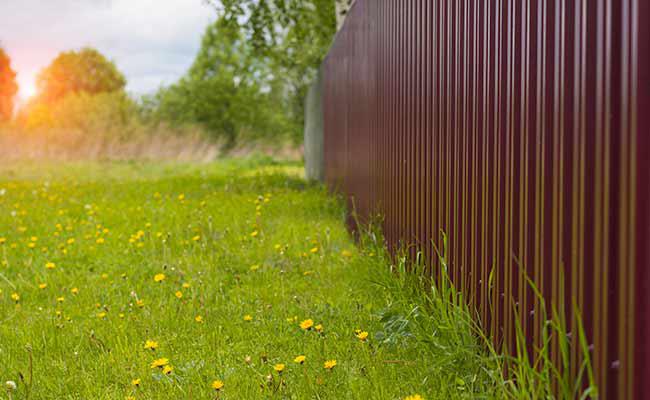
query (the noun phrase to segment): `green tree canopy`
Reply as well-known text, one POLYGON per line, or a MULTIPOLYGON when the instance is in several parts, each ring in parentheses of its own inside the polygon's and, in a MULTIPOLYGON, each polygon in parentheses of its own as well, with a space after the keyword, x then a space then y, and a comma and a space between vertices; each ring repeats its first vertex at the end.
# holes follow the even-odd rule
POLYGON ((292 117, 300 123, 303 117, 303 104, 307 89, 330 46, 336 31, 336 0, 209 0, 215 7, 222 18, 240 25, 244 36, 252 45, 254 52, 253 56, 266 60, 272 68, 275 75, 283 84, 286 95, 290 101, 292 117))
POLYGON ((179 124, 197 124, 207 129, 213 136, 226 139, 227 144, 233 145, 238 137, 245 136, 249 138, 262 137, 277 137, 292 129, 286 117, 283 100, 274 87, 275 81, 271 70, 264 59, 252 55, 253 49, 249 41, 245 40, 239 25, 230 20, 221 18, 207 28, 202 40, 201 48, 193 64, 188 72, 178 83, 163 89, 145 105, 158 120, 164 120, 179 124))
POLYGON ((124 75, 117 69, 116 65, 96 50, 91 48, 85 48, 79 51, 70 51, 59 54, 48 67, 39 74, 37 81, 39 92, 38 100, 47 103, 55 102, 70 94, 77 94, 81 93, 94 94, 120 91, 124 89, 126 82, 124 75))
POLYGON ((9 120, 12 116, 14 108, 14 98, 18 90, 18 86, 16 82, 16 73, 11 67, 10 58, 2 48, 0 48, 0 121, 4 121, 9 120))

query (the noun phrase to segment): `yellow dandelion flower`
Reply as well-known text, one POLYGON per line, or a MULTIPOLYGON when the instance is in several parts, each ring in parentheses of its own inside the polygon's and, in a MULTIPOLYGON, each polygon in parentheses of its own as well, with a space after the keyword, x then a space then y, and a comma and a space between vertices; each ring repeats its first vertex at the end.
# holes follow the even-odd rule
POLYGON ((304 364, 305 360, 306 360, 306 356, 302 355, 298 355, 294 360, 294 362, 300 364, 304 364))
POLYGON ((61 297, 59 297, 55 300, 60 303, 64 302, 65 299, 62 295, 61 297))
POLYGON ((136 300, 136 305, 141 308, 144 307, 145 303, 145 301, 141 299, 137 299, 139 300, 136 300))
POLYGON ((195 236, 191 239, 196 242, 198 242, 201 238, 200 234, 195 236))
POLYGON ((424 400, 424 399, 421 395, 417 394, 413 394, 415 395, 411 395, 404 398, 404 400, 424 400))
POLYGON ((324 328, 322 324, 319 324, 314 327, 314 328, 316 332, 321 333, 323 332, 324 328))
POLYGON ((310 253, 315 254, 319 251, 319 248, 317 247, 312 247, 314 248, 310 249, 310 253))
POLYGON ((18 302, 20 300, 20 296, 19 294, 14 292, 14 293, 11 294, 11 299, 16 302, 18 302))
POLYGON ((254 231, 249 235, 254 238, 258 236, 259 234, 259 232, 258 231, 254 231))
POLYGON ((167 358, 161 358, 154 360, 150 365, 152 369, 158 368, 162 368, 168 365, 169 363, 169 359, 167 358))
POLYGON ((337 361, 335 360, 327 360, 329 361, 325 361, 324 366, 325 369, 330 371, 337 365, 337 361))
POLYGON ((195 318, 195 322, 199 323, 203 323, 204 321, 202 316, 201 315, 197 315, 195 318))
POLYGON ((186 282, 182 284, 182 288, 187 289, 189 289, 191 286, 191 284, 186 282))
POLYGON ((174 295, 175 295, 176 298, 181 299, 183 297, 183 293, 180 291, 176 291, 174 295))
POLYGON ((304 330, 308 330, 312 328, 314 324, 313 320, 311 319, 308 319, 304 320, 299 324, 300 328, 304 330))
POLYGON ((219 380, 216 380, 212 382, 211 386, 215 391, 219 391, 223 389, 224 387, 225 386, 223 381, 219 380))
POLYGON ((105 239, 103 238, 98 238, 96 241, 97 244, 103 244, 105 243, 105 239))
POLYGON ((369 333, 365 331, 360 331, 362 332, 357 333, 356 336, 359 340, 364 341, 366 341, 369 335, 369 333))
POLYGON ((45 283, 41 283, 38 285, 39 289, 43 289, 47 288, 47 284, 45 283))
POLYGON ((124 399, 129 400, 136 400, 135 396, 126 396, 126 398, 124 399))
POLYGON ((97 314, 97 317, 100 319, 104 319, 106 316, 107 315, 106 312, 101 312, 97 314))
POLYGON ((73 295, 77 295, 79 293, 79 289, 76 287, 74 287, 70 290, 73 295))
POLYGON ((75 239, 73 238, 71 238, 67 240, 67 244, 70 245, 74 244, 75 243, 75 239))
POLYGON ((140 378, 136 378, 138 379, 135 379, 131 381, 131 385, 135 387, 140 387, 141 383, 141 379, 140 378))
POLYGON ((179 194, 178 196, 178 200, 181 201, 183 201, 185 199, 185 195, 183 194, 179 194))
POLYGON ((159 273, 154 276, 154 281, 158 283, 159 283, 165 280, 166 278, 165 274, 161 273, 159 273))
POLYGON ((343 257, 350 258, 352 256, 352 252, 349 250, 346 249, 342 251, 341 254, 343 257))
POLYGON ((5 244, 6 242, 6 238, 2 237, 0 237, 0 245, 5 244))
POLYGON ((155 351, 158 347, 159 346, 158 342, 151 340, 146 340, 145 344, 144 345, 144 349, 149 350, 155 351))
POLYGON ((279 374, 281 374, 285 369, 285 364, 279 363, 281 364, 277 364, 274 366, 274 370, 279 374))
POLYGON ((252 316, 247 314, 243 317, 244 321, 249 322, 250 322, 254 319, 253 318, 252 316))
POLYGON ((250 267, 250 271, 256 271, 261 267, 258 265, 253 265, 250 267))
POLYGON ((171 375, 173 371, 173 367, 169 365, 167 365, 163 367, 162 373, 166 375, 171 375))
POLYGON ((51 270, 56 268, 56 264, 52 262, 47 262, 45 265, 46 269, 47 269, 51 270))

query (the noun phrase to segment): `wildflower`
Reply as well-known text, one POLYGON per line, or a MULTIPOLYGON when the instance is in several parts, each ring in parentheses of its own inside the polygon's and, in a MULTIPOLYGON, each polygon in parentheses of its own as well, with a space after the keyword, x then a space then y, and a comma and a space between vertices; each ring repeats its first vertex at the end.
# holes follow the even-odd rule
POLYGON ((314 248, 310 249, 310 253, 315 254, 318 252, 319 248, 317 247, 312 247, 314 248))
POLYGON ((17 386, 15 382, 10 380, 5 382, 5 387, 7 390, 8 391, 15 391, 17 388, 17 386))
POLYGON ((166 375, 171 375, 171 374, 173 371, 173 367, 169 366, 171 365, 167 365, 163 367, 162 373, 166 375))
POLYGON ((11 299, 15 301, 16 303, 20 300, 20 296, 19 294, 14 292, 14 293, 11 294, 11 299))
POLYGON ((97 244, 103 244, 105 243, 105 239, 100 237, 100 239, 99 237, 96 241, 97 244))
POLYGON ((422 396, 418 394, 413 394, 415 395, 411 395, 404 398, 404 400, 424 400, 422 396))
POLYGON ((201 238, 200 234, 195 236, 191 239, 196 242, 198 242, 201 238))
POLYGON ((183 297, 183 293, 180 291, 176 291, 174 295, 175 295, 176 298, 181 299, 183 297))
POLYGON ((183 201, 185 199, 185 195, 183 194, 179 194, 178 196, 178 200, 181 201, 183 201))
POLYGON ((151 340, 146 340, 145 344, 144 345, 144 349, 149 350, 155 351, 158 347, 158 342, 151 340))
POLYGON ((128 396, 127 395, 126 400, 136 400, 135 396, 128 396))
POLYGON ((335 360, 326 360, 324 364, 324 368, 331 371, 337 365, 337 361, 335 360))
POLYGON ((256 230, 257 231, 254 231, 249 235, 254 238, 258 236, 259 234, 260 233, 256 230))
POLYGON ((342 251, 341 254, 343 257, 350 258, 352 256, 352 252, 349 250, 346 249, 342 251))
POLYGON ((322 333, 324 329, 322 324, 317 324, 319 325, 316 325, 314 329, 315 329, 316 332, 321 333, 322 333))
POLYGON ((75 239, 73 238, 71 238, 67 240, 67 244, 70 245, 74 244, 75 243, 75 239))
POLYGON ((79 293, 79 289, 76 287, 74 287, 70 290, 73 295, 77 295, 79 293))
POLYGON ((302 355, 298 355, 294 360, 294 362, 303 365, 306 359, 306 356, 302 355))
POLYGON ((104 319, 106 316, 106 312, 101 312, 97 314, 97 317, 101 319, 104 319))
POLYGON ((250 271, 255 271, 259 269, 261 267, 258 265, 253 265, 250 267, 250 271))
POLYGON ((356 336, 359 340, 363 341, 366 341, 369 335, 368 332, 364 331, 362 331, 357 333, 356 332, 356 336))
POLYGON ((304 330, 308 330, 312 328, 314 324, 313 320, 311 319, 308 319, 304 320, 299 324, 300 328, 304 330))
POLYGON ((243 317, 244 321, 249 322, 250 322, 254 319, 253 318, 252 316, 247 314, 243 317))
POLYGON ((59 297, 55 300, 60 303, 64 302, 65 299, 62 295, 61 297, 59 297))
POLYGON ((197 315, 195 318, 195 321, 198 323, 203 323, 204 321, 202 316, 201 315, 197 315))
POLYGON ((39 289, 45 289, 47 286, 47 284, 45 283, 41 283, 38 285, 39 289))
POLYGON ((56 268, 56 264, 52 262, 47 262, 45 265, 46 269, 47 269, 51 270, 56 268))
POLYGON ((191 284, 187 282, 186 282, 182 284, 182 288, 187 289, 189 289, 191 286, 191 284))
POLYGON ((224 386, 224 382, 220 380, 216 380, 212 382, 211 387, 216 391, 220 391, 224 386))
POLYGON ((141 308, 144 307, 145 303, 144 300, 140 299, 136 300, 136 305, 141 308))
POLYGON ((279 374, 281 374, 285 369, 285 364, 279 363, 281 364, 277 364, 274 366, 274 370, 279 374))
POLYGON ((132 386, 137 387, 139 387, 141 384, 141 380, 142 379, 138 378, 131 381, 132 386))
POLYGON ((165 274, 161 273, 159 273, 154 276, 154 281, 158 283, 159 283, 165 280, 166 278, 165 274))
POLYGON ((168 365, 169 364, 169 360, 166 358, 160 358, 155 360, 151 363, 151 367, 152 369, 159 368, 163 368, 163 367, 168 365))
POLYGON ((5 244, 6 242, 6 238, 2 237, 0 237, 0 245, 5 244))

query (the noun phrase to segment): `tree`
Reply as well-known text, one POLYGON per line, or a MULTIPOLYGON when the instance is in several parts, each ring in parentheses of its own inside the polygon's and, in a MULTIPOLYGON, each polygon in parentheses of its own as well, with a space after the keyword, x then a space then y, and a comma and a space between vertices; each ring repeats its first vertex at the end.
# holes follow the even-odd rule
POLYGON ((220 18, 206 29, 200 50, 187 74, 177 83, 161 90, 153 99, 147 99, 145 108, 157 120, 167 121, 176 124, 199 124, 214 136, 225 139, 228 146, 234 145, 237 138, 245 135, 249 138, 277 137, 296 127, 291 127, 286 116, 285 102, 276 87, 276 80, 266 60, 254 56, 251 44, 245 40, 239 25, 231 20, 220 18))
POLYGON ((64 52, 58 55, 49 66, 44 69, 38 76, 37 81, 39 91, 38 102, 52 103, 60 100, 70 94, 84 93, 89 94, 107 93, 125 90, 126 80, 123 74, 117 69, 116 65, 96 50, 91 48, 85 48, 79 51, 64 52))
POLYGON ((2 48, 0 48, 0 122, 9 120, 12 117, 14 108, 14 98, 18 90, 18 86, 16 82, 16 73, 11 67, 10 58, 2 48))
POLYGON ((340 6, 350 4, 349 0, 209 0, 223 19, 239 24, 246 39, 251 42, 254 50, 253 56, 267 61, 278 79, 282 82, 290 103, 290 117, 302 124, 304 100, 308 87, 330 46, 337 29, 337 11, 343 13, 348 9, 340 6))

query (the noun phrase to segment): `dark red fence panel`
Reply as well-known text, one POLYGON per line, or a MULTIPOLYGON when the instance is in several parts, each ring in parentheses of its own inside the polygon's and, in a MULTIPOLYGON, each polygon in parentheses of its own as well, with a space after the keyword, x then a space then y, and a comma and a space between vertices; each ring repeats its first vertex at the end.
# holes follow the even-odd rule
MULTIPOLYGON (((381 212, 387 244, 392 251, 405 245, 426 255, 435 270, 432 242, 441 245, 439 231, 449 235, 450 274, 477 310, 484 327, 499 342, 512 347, 516 308, 529 341, 540 341, 540 305, 524 278, 528 274, 550 304, 572 317, 574 303, 580 308, 593 351, 593 363, 602 398, 638 399, 650 397, 650 307, 650 51, 650 2, 643 0, 357 0, 324 65, 325 164, 327 184, 344 193, 362 218, 381 212)), ((575 370, 581 355, 574 342, 571 356, 575 370)), ((571 321, 569 327, 575 342, 577 326, 571 321)))

